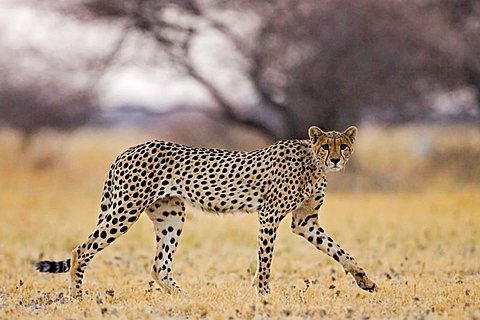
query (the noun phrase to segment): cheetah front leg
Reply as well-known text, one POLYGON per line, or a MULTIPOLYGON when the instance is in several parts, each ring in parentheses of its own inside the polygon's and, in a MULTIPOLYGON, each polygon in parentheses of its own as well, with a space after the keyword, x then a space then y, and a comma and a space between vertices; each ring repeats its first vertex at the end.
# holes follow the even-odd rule
POLYGON ((357 265, 355 259, 346 252, 329 236, 325 232, 323 228, 318 225, 318 214, 314 211, 315 205, 312 201, 308 201, 292 213, 292 222, 291 226, 293 232, 305 238, 317 248, 331 257, 341 264, 346 273, 350 273, 353 277, 360 288, 366 291, 371 292, 376 291, 377 287, 375 283, 368 278, 363 268, 357 265))

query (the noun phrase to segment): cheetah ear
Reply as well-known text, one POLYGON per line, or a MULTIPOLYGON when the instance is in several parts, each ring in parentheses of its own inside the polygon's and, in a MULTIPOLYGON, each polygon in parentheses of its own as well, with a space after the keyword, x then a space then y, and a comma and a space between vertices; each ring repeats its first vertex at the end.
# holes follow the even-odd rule
POLYGON ((308 131, 309 137, 313 144, 314 142, 314 144, 318 141, 319 137, 323 135, 324 133, 319 127, 315 126, 311 126, 308 131))
POLYGON ((353 142, 354 142, 358 132, 358 130, 355 126, 351 126, 347 128, 343 133, 345 135, 353 142))

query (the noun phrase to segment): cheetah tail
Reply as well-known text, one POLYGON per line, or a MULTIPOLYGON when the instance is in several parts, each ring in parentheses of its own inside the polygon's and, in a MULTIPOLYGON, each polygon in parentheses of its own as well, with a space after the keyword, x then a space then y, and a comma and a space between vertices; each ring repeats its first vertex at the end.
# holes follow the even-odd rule
POLYGON ((55 273, 63 273, 69 271, 71 266, 71 259, 65 259, 67 260, 59 261, 41 261, 36 263, 35 265, 35 269, 40 272, 55 273))

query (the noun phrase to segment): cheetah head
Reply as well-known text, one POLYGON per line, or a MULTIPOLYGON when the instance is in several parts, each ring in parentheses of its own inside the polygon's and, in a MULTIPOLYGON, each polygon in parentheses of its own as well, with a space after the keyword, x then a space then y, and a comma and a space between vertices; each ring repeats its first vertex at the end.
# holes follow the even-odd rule
POLYGON ((350 126, 344 132, 331 131, 325 132, 315 126, 309 127, 309 138, 313 145, 314 154, 317 156, 317 160, 323 164, 327 172, 331 172, 338 171, 344 167, 350 156, 354 151, 354 143, 358 129, 354 126, 350 126))

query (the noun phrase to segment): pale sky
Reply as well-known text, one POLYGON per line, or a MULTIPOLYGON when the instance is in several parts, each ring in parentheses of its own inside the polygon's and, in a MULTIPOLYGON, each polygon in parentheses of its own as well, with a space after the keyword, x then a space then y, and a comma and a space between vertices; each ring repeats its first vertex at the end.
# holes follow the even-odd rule
MULTIPOLYGON (((24 53, 33 49, 52 57, 60 63, 69 53, 75 52, 74 57, 88 56, 91 52, 105 52, 116 36, 110 27, 86 27, 81 24, 54 13, 42 11, 10 1, 0 2, 0 45, 15 57, 12 62, 22 66, 27 78, 29 72, 44 72, 42 68, 46 67, 36 55, 25 57, 24 53)), ((102 78, 98 86, 101 100, 105 106, 115 106, 125 104, 138 104, 161 108, 173 105, 212 105, 212 100, 208 93, 194 81, 180 75, 163 63, 161 68, 146 67, 132 62, 121 61, 121 65, 110 69, 102 78)), ((202 71, 229 93, 230 97, 240 105, 251 104, 255 99, 252 91, 248 84, 234 68, 235 61, 228 54, 224 44, 213 34, 205 34, 195 42, 194 59, 202 71)), ((129 56, 131 56, 132 48, 128 48, 129 56)))

